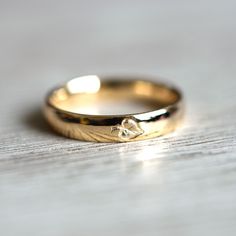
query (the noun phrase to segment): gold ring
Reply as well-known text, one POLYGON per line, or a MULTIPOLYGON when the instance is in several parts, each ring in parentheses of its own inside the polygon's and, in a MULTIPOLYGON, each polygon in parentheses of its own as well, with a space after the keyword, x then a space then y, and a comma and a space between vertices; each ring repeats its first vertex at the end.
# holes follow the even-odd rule
POLYGON ((65 136, 75 139, 88 141, 105 142, 127 142, 147 139, 163 135, 176 129, 182 119, 184 110, 182 95, 177 89, 162 83, 144 79, 128 78, 102 78, 102 81, 99 76, 92 75, 75 78, 71 80, 64 85, 52 91, 47 97, 44 107, 44 113, 46 118, 49 123, 56 131, 65 136), (115 102, 119 101, 133 101, 138 102, 142 102, 149 105, 149 109, 141 112, 126 114, 99 114, 95 112, 87 110, 91 105, 97 105, 101 102, 111 101, 115 102))

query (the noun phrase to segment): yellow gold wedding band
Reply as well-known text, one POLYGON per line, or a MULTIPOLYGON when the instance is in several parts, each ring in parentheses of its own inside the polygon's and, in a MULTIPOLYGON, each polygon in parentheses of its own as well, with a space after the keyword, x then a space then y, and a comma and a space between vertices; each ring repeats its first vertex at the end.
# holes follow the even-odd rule
POLYGON ((125 142, 141 140, 157 137, 175 130, 182 119, 184 111, 182 97, 181 93, 177 89, 162 83, 155 80, 150 80, 135 78, 116 77, 104 78, 94 75, 75 78, 71 80, 64 85, 52 91, 47 97, 44 107, 44 113, 47 120, 54 129, 61 134, 67 137, 80 140, 102 142, 125 142), (105 115, 81 112, 81 107, 86 107, 92 104, 97 104, 102 101, 112 101, 123 100, 128 101, 133 99, 137 102, 144 102, 149 104, 152 108, 143 112, 127 114, 112 115, 112 114, 105 115))

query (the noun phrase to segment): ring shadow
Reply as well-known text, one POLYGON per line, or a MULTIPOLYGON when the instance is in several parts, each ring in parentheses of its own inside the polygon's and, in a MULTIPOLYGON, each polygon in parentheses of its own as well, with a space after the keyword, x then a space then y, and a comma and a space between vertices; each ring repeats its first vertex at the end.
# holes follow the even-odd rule
POLYGON ((42 109, 39 107, 33 110, 32 110, 23 117, 23 122, 28 128, 33 129, 38 132, 42 134, 49 135, 56 137, 61 137, 61 135, 60 135, 53 130, 48 124, 46 121, 45 117, 44 117, 42 109))

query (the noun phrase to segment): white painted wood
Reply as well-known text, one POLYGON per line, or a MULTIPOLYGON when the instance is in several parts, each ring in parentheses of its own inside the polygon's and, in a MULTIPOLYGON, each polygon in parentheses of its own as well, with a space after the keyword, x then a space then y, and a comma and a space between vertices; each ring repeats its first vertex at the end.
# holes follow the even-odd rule
POLYGON ((73 235, 188 235, 236 235, 236 78, 236 49, 235 0, 217 1, 210 0, 150 1, 64 1, 10 1, 0 2, 0 112, 0 235, 8 236, 17 235, 42 235, 46 236, 73 235), (136 74, 161 75, 177 85, 184 91, 187 109, 185 124, 174 134, 148 141, 124 144, 97 144, 70 140, 54 134, 43 121, 40 109, 45 93, 52 87, 74 76, 99 73, 108 74, 136 74))

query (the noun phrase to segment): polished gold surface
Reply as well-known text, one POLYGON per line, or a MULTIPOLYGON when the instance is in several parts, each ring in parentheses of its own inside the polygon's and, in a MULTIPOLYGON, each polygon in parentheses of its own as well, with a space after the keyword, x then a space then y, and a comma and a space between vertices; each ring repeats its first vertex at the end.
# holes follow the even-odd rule
POLYGON ((63 86, 52 91, 47 98, 44 108, 44 113, 47 120, 54 129, 65 136, 76 139, 88 141, 107 142, 126 142, 147 139, 163 135, 174 130, 178 125, 182 119, 183 115, 183 105, 182 96, 178 90, 161 83, 149 81, 144 79, 130 78, 103 78, 94 75, 90 76, 85 76, 76 78, 68 82, 63 86), (145 104, 148 108, 142 112, 137 112, 126 114, 101 114, 95 110, 101 103, 105 105, 108 103, 118 104, 122 102, 131 102, 141 104, 145 104))

